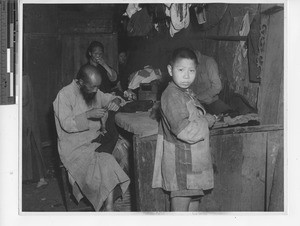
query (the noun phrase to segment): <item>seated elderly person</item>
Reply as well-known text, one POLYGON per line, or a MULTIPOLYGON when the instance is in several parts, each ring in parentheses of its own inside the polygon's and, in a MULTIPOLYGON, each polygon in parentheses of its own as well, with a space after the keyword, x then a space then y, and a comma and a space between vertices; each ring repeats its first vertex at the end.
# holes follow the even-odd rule
POLYGON ((100 72, 95 66, 89 65, 85 65, 80 68, 77 77, 70 84, 60 90, 53 104, 54 108, 56 125, 58 137, 58 149, 61 160, 69 174, 69 180, 72 185, 74 195, 78 201, 84 196, 90 201, 96 211, 99 211, 104 204, 107 211, 113 211, 113 192, 116 188, 120 188, 123 193, 126 191, 129 185, 129 178, 111 154, 103 152, 94 152, 101 144, 92 141, 100 135, 101 131, 101 126, 100 119, 106 114, 107 110, 112 111, 117 111, 122 100, 110 94, 101 92, 98 88, 102 80, 100 72))
POLYGON ((190 87, 196 95, 196 97, 204 106, 208 113, 213 114, 218 114, 227 112, 232 109, 220 99, 219 99, 218 95, 221 91, 222 87, 221 81, 219 75, 218 66, 215 60, 211 57, 201 54, 199 50, 194 50, 197 57, 198 62, 196 76, 194 83, 190 87))

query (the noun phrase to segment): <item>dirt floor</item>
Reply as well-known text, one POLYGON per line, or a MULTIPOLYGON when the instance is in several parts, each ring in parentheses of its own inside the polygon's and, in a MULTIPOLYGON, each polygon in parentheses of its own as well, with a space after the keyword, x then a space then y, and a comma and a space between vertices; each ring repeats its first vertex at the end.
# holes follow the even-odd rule
MULTIPOLYGON (((22 189, 22 212, 38 212, 42 211, 53 212, 57 212, 66 211, 66 209, 63 200, 62 190, 60 187, 61 180, 59 179, 60 173, 56 166, 56 162, 57 156, 50 147, 46 147, 48 148, 43 149, 42 153, 44 157, 47 172, 46 174, 46 178, 48 185, 38 188, 36 188, 37 183, 31 181, 23 182, 22 189)), ((121 211, 123 212, 134 211, 134 206, 132 197, 130 193, 132 193, 132 189, 129 189, 122 198, 117 199, 114 205, 115 211, 121 211)), ((78 204, 69 191, 66 191, 66 198, 68 206, 68 211, 94 211, 88 201, 84 199, 78 204)))

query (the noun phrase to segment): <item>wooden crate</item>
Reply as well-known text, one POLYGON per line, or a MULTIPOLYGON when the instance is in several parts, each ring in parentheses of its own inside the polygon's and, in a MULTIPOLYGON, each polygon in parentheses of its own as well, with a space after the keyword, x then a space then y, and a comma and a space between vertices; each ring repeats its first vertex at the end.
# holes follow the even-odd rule
MULTIPOLYGON (((241 127, 222 129, 218 129, 211 131, 210 144, 213 158, 215 182, 215 186, 211 194, 204 197, 201 202, 200 211, 266 211, 270 205, 270 197, 274 186, 283 190, 283 180, 277 180, 276 184, 273 183, 273 177, 276 165, 282 166, 282 164, 276 164, 278 152, 283 152, 283 128, 279 125, 273 126, 263 126, 241 127)), ((136 184, 138 210, 143 211, 168 211, 170 208, 170 203, 167 194, 160 189, 152 189, 151 186, 155 155, 156 135, 142 138, 134 135, 134 165, 136 184)), ((283 202, 276 205, 278 210, 283 211, 283 202)), ((283 174, 283 167, 276 169, 283 174)))
POLYGON ((150 136, 143 138, 135 135, 133 138, 134 146, 134 161, 135 183, 137 207, 138 211, 169 211, 169 201, 168 196, 163 190, 158 188, 154 189, 151 187, 155 155, 156 139, 157 135, 150 136))

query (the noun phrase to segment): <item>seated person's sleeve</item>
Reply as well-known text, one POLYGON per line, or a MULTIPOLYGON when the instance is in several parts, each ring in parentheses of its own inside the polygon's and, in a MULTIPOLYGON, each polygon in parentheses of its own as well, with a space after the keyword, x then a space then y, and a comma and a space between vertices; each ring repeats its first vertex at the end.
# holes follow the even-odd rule
MULTIPOLYGON (((205 90, 203 90, 195 96, 199 99, 202 103, 210 104, 213 100, 214 97, 219 94, 222 88, 221 80, 220 79, 219 75, 218 66, 214 59, 213 58, 209 58, 206 62, 206 67, 209 81, 208 88, 205 90)), ((200 76, 198 73, 197 76, 200 76)), ((196 72, 199 73, 201 72, 196 72)))
POLYGON ((85 112, 81 114, 75 115, 73 111, 72 112, 72 107, 70 103, 70 101, 64 94, 60 93, 57 98, 54 102, 53 105, 55 113, 55 116, 58 120, 60 125, 64 131, 68 133, 72 133, 84 131, 89 129, 88 122, 85 112))
POLYGON ((121 103, 120 106, 124 106, 126 103, 126 101, 122 98, 118 96, 113 95, 109 93, 104 93, 100 91, 98 91, 97 95, 98 95, 97 99, 100 100, 101 100, 101 104, 99 104, 103 107, 107 107, 110 102, 114 99, 116 98, 120 99, 121 103))
POLYGON ((221 81, 219 75, 218 66, 215 60, 211 58, 207 60, 207 67, 209 79, 211 84, 211 88, 208 90, 207 94, 211 97, 213 97, 220 93, 222 86, 221 81))
POLYGON ((170 98, 164 108, 162 106, 162 110, 167 119, 168 123, 169 123, 171 132, 179 139, 190 144, 198 142, 204 140, 204 136, 207 134, 208 126, 207 120, 203 117, 198 117, 192 120, 189 119, 189 113, 187 109, 185 101, 179 97, 174 98, 170 98))
POLYGON ((117 73, 114 69, 107 65, 107 67, 105 67, 105 68, 107 72, 107 76, 108 74, 109 79, 111 82, 115 82, 117 79, 117 73))

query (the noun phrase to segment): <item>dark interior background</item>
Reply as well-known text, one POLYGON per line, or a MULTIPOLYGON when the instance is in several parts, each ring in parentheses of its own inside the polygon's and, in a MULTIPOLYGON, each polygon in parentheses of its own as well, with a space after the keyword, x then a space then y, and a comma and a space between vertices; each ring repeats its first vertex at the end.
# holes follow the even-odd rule
MULTIPOLYGON (((166 68, 169 56, 173 49, 182 46, 200 50, 204 54, 214 57, 218 64, 223 86, 220 98, 229 104, 231 95, 235 93, 243 96, 250 106, 257 110, 262 124, 283 124, 283 33, 283 11, 276 11, 272 4, 216 4, 206 4, 207 22, 203 25, 198 25, 191 8, 191 20, 189 28, 180 31, 172 39, 164 25, 159 33, 153 29, 147 36, 139 37, 128 37, 125 32, 126 20, 122 15, 125 11, 127 4, 88 4, 84 5, 24 4, 23 19, 24 23, 23 46, 23 73, 28 74, 31 78, 37 109, 38 121, 41 133, 41 138, 44 146, 50 145, 56 138, 55 126, 53 117, 52 104, 59 90, 72 81, 80 66, 86 62, 85 51, 91 41, 97 40, 103 43, 105 47, 105 56, 112 67, 118 69, 118 51, 125 48, 129 53, 129 63, 131 72, 141 69, 146 65, 151 65, 162 70, 164 77, 164 85, 169 79, 166 68), (241 37, 239 34, 246 12, 249 13, 250 23, 259 17, 258 23, 250 25, 257 42, 259 37, 264 36, 263 55, 264 66, 262 70, 257 72, 261 79, 257 82, 250 82, 249 61, 256 53, 248 50, 247 56, 243 56, 240 49, 241 41, 247 41, 249 37, 241 37), (261 35, 261 24, 266 24, 267 32, 261 35)), ((149 4, 145 6, 157 22, 162 25, 167 19, 161 15, 163 4, 149 4)))

